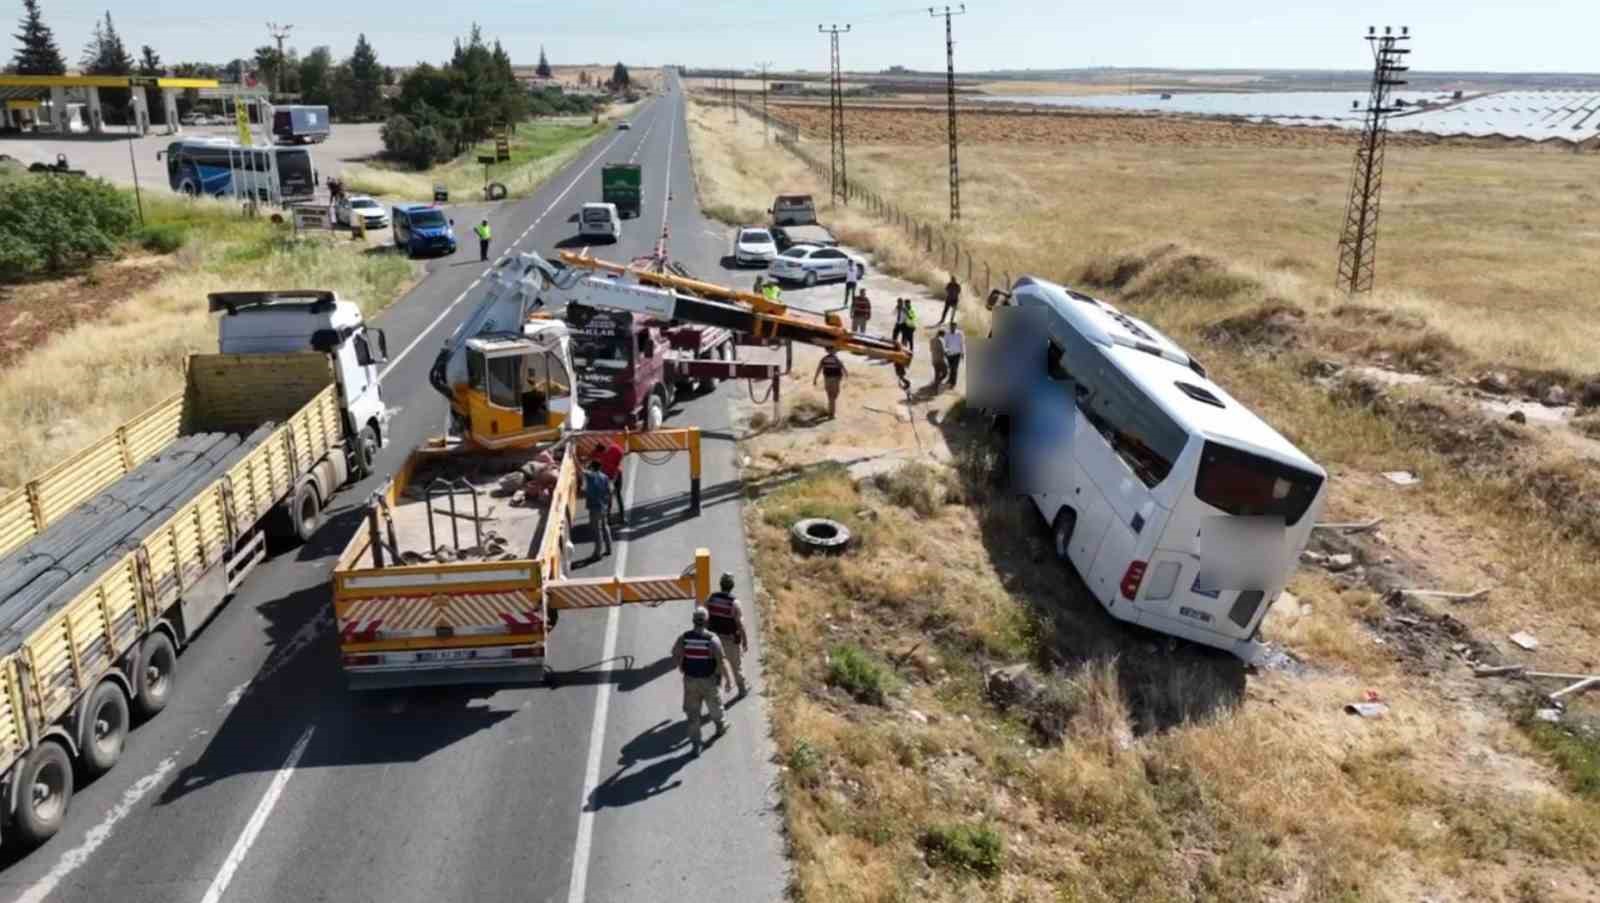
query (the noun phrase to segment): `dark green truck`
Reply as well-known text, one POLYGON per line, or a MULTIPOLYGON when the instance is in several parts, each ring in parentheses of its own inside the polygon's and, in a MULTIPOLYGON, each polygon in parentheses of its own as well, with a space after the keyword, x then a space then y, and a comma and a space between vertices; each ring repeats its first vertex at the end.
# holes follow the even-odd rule
POLYGON ((627 218, 639 216, 641 208, 641 167, 636 164, 608 164, 602 168, 602 202, 615 204, 621 217, 627 218))

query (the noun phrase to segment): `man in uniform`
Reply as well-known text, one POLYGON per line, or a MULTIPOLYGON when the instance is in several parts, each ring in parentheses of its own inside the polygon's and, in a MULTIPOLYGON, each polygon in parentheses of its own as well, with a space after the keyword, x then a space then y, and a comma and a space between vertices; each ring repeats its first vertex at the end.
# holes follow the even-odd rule
POLYGON ((834 418, 836 413, 836 404, 843 380, 849 374, 833 349, 828 349, 820 361, 813 379, 813 387, 819 377, 825 377, 824 385, 828 401, 830 419, 834 418))
POLYGON ((736 680, 739 699, 748 693, 746 680, 742 672, 742 655, 748 648, 748 639, 742 619, 742 608, 733 593, 735 582, 733 575, 725 572, 720 576, 720 590, 709 595, 705 603, 708 616, 708 628, 717 635, 730 669, 736 680))
POLYGON ((480 242, 480 261, 487 261, 489 252, 491 233, 491 228, 486 219, 483 219, 478 225, 473 228, 480 242))
POLYGON ((726 726, 717 681, 718 671, 724 672, 724 688, 732 684, 727 674, 723 647, 718 638, 706 629, 708 614, 705 608, 696 607, 692 615, 693 627, 676 640, 672 653, 674 664, 683 675, 683 707, 687 720, 687 726, 694 754, 698 756, 702 748, 701 727, 701 705, 707 708, 716 727, 715 737, 725 732, 726 726))

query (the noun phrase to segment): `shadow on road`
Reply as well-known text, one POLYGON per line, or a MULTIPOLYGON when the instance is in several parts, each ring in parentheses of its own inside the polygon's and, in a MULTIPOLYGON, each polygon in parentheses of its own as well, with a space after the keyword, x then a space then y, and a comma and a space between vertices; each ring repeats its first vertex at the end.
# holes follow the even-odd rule
POLYGON ((624 663, 625 667, 601 670, 606 661, 597 662, 575 669, 558 672, 551 687, 588 686, 610 684, 619 692, 632 692, 672 672, 673 664, 670 655, 666 655, 642 667, 637 667, 633 656, 624 655, 607 661, 624 663))
POLYGON ((675 774, 694 758, 688 744, 686 721, 671 722, 662 720, 622 746, 618 770, 604 780, 591 792, 586 811, 596 811, 606 808, 618 808, 640 802, 677 788, 684 782, 675 774), (654 760, 636 771, 628 771, 635 765, 646 760, 654 760))

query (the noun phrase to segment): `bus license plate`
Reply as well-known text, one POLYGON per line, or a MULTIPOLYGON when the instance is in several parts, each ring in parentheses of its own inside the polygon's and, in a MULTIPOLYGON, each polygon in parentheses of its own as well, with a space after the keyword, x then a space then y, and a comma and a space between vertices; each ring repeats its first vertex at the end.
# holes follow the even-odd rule
POLYGON ((416 653, 416 661, 421 662, 451 661, 475 658, 476 650, 468 649, 457 650, 424 651, 416 653))

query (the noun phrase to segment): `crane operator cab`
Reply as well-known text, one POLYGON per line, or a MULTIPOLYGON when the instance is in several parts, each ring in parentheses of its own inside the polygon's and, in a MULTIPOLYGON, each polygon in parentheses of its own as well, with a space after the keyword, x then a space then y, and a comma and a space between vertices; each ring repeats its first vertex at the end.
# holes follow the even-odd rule
POLYGON ((465 343, 467 382, 457 387, 459 406, 466 412, 466 430, 474 444, 493 449, 521 447, 558 439, 565 431, 582 430, 585 420, 581 407, 576 405, 569 333, 564 322, 537 319, 526 324, 523 335, 500 333, 475 336, 465 343))

